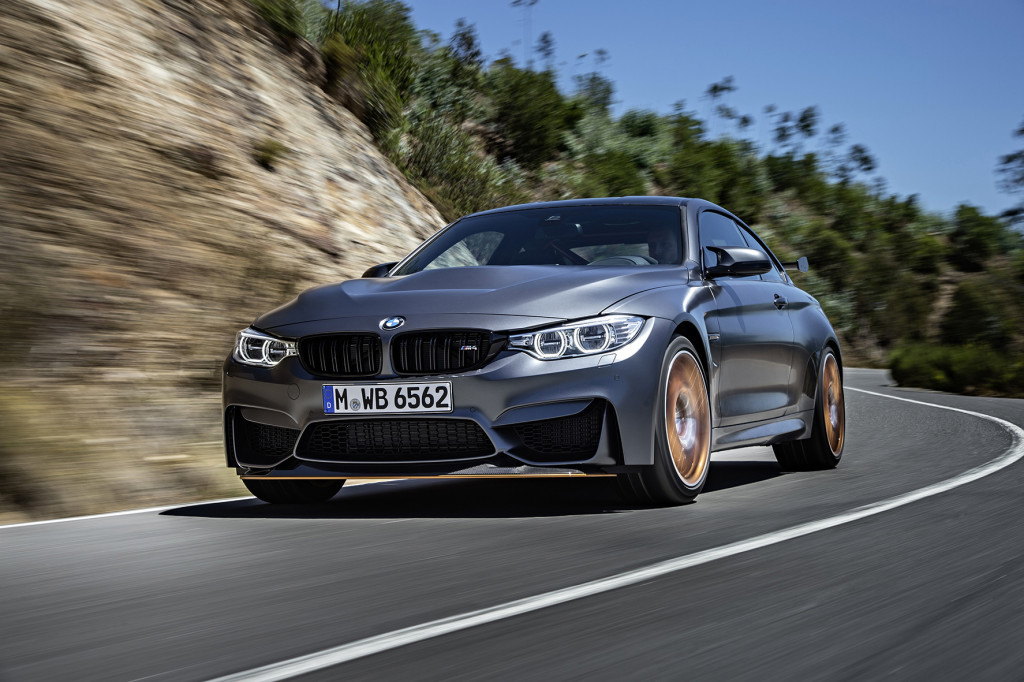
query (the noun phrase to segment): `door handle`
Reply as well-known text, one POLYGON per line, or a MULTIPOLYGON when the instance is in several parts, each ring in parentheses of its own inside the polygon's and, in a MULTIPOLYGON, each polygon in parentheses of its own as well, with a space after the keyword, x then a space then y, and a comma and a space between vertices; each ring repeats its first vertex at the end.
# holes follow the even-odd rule
POLYGON ((774 304, 776 308, 781 309, 788 305, 788 299, 775 293, 774 298, 774 304))

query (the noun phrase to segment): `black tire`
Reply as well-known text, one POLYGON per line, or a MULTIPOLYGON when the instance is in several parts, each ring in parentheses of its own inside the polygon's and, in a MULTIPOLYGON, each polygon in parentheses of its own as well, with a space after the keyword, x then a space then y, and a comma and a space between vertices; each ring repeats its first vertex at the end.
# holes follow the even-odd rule
POLYGON ((345 483, 345 479, 307 480, 267 479, 242 479, 243 483, 254 496, 265 502, 276 504, 312 504, 326 502, 336 495, 345 483))
POLYGON ((772 447, 781 469, 788 471, 804 471, 833 469, 840 462, 845 444, 845 401, 843 392, 842 379, 837 360, 831 348, 825 347, 818 372, 818 386, 811 434, 810 438, 776 444, 772 447))
POLYGON ((638 473, 623 474, 618 477, 620 490, 626 499, 644 504, 677 505, 692 502, 704 487, 709 467, 711 436, 711 412, 705 372, 696 350, 690 341, 682 337, 675 337, 666 350, 661 368, 658 399, 654 419, 655 441, 653 464, 638 473))

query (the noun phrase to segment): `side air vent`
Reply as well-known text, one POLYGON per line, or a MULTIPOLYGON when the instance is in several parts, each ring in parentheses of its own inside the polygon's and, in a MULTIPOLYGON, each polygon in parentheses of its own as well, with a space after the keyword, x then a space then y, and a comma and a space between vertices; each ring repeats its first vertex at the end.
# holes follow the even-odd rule
POLYGON ((234 448, 235 459, 239 464, 257 466, 272 466, 291 455, 299 435, 299 430, 253 422, 245 419, 237 408, 232 408, 230 440, 234 448))
POLYGON ((599 445, 605 408, 605 403, 601 400, 595 400, 590 406, 576 415, 519 424, 508 427, 522 444, 511 451, 535 462, 557 462, 584 461, 594 456, 599 445))

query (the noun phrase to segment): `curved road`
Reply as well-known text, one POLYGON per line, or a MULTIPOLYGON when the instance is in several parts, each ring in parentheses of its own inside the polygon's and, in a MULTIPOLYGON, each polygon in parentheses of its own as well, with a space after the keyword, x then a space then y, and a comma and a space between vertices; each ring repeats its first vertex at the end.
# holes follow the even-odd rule
MULTIPOLYGON (((722 679, 1019 679, 1024 668, 1024 461, 951 489, 882 511, 877 503, 920 491, 992 461, 1005 462, 1024 451, 1010 429, 980 417, 848 389, 848 440, 843 462, 836 471, 782 474, 767 447, 715 454, 707 487, 694 506, 642 510, 622 505, 606 480, 392 482, 345 488, 333 502, 310 509, 280 510, 249 499, 39 525, 0 527, 0 680, 206 680, 241 673, 236 679, 277 679, 521 680, 722 679), (508 603, 524 605, 467 623, 457 617, 508 603), (459 629, 441 635, 422 626, 453 617, 459 629), (581 597, 578 585, 617 576, 621 583, 599 583, 581 597), (549 606, 532 599, 554 593, 549 606)), ((890 387, 882 371, 849 369, 846 386, 981 413, 1024 426, 1024 400, 972 398, 890 387)))

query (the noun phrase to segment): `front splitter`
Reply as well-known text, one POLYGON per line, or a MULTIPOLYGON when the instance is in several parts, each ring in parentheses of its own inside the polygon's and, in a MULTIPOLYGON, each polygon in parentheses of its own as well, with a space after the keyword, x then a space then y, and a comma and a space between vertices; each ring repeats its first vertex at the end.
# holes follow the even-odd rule
POLYGON ((345 479, 349 480, 370 479, 441 479, 504 478, 531 478, 610 477, 616 475, 602 472, 590 472, 570 467, 539 467, 527 465, 512 467, 502 467, 489 464, 483 464, 458 470, 434 473, 401 473, 380 471, 369 473, 365 472, 349 474, 342 472, 335 473, 316 470, 311 467, 301 466, 291 469, 270 470, 264 473, 240 472, 240 479, 330 480, 345 479))

